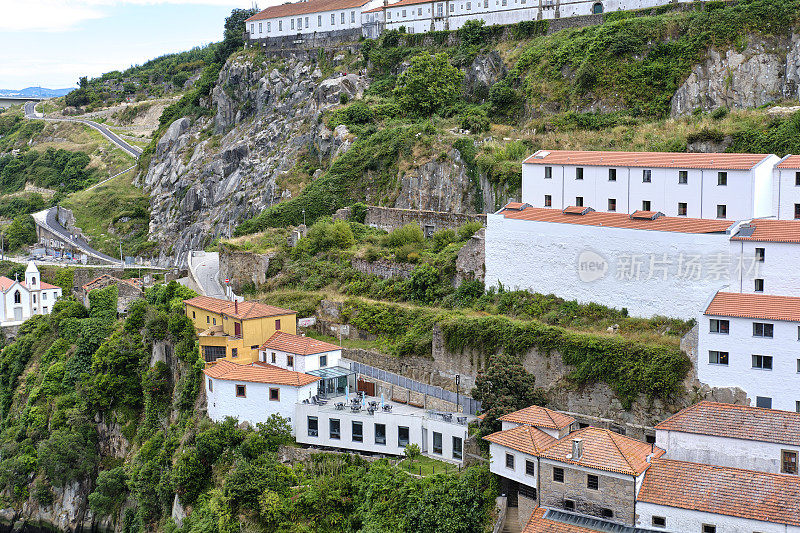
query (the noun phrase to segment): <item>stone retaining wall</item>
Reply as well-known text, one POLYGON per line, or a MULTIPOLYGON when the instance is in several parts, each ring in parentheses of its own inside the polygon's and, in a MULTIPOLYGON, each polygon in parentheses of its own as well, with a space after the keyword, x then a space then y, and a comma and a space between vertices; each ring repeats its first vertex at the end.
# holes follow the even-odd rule
POLYGON ((455 229, 471 221, 480 221, 485 227, 486 219, 486 214, 470 214, 423 210, 404 209, 375 206, 368 206, 364 224, 369 226, 390 231, 411 223, 419 224, 425 231, 427 225, 426 237, 429 233, 445 229, 455 229))
POLYGON ((352 267, 358 271, 366 274, 375 275, 384 279, 397 278, 401 278, 406 279, 410 278, 412 272, 415 265, 406 263, 401 263, 385 260, 378 260, 373 262, 369 262, 363 259, 354 258, 351 262, 352 267))
POLYGON ((236 250, 221 244, 219 255, 219 280, 230 279, 230 285, 234 293, 239 293, 244 286, 251 285, 258 287, 266 282, 266 276, 272 254, 258 254, 250 252, 236 250))

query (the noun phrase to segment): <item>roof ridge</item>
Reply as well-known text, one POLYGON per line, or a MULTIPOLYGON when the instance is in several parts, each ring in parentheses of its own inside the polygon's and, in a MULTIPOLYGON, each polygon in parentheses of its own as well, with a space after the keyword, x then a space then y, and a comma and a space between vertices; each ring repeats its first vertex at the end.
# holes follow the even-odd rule
MULTIPOLYGON (((630 468, 632 472, 637 473, 637 469, 632 465, 627 456, 621 449, 618 442, 616 440, 616 436, 617 434, 612 431, 608 429, 603 428, 603 429, 609 437, 612 442, 618 451, 630 468)), ((618 436, 623 437, 622 434, 618 436)))

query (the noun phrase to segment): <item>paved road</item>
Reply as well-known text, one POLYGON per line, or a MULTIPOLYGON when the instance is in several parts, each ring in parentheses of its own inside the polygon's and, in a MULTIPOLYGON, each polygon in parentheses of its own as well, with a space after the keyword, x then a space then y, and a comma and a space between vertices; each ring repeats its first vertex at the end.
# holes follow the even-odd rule
POLYGON ((206 296, 223 299, 228 299, 227 295, 218 278, 219 270, 219 254, 215 252, 190 251, 188 259, 190 274, 194 279, 199 287, 201 292, 206 296))
POLYGON ((142 152, 142 149, 132 145, 123 140, 103 125, 90 120, 75 118, 46 118, 41 114, 35 111, 36 102, 27 102, 24 108, 25 114, 25 118, 32 119, 37 119, 54 122, 62 121, 67 122, 76 122, 88 125, 98 131, 113 143, 136 159, 138 159, 142 152))
POLYGON ((89 245, 86 241, 79 237, 71 234, 58 222, 56 217, 57 207, 53 207, 36 213, 32 215, 37 224, 40 225, 52 233, 56 234, 65 242, 89 255, 106 262, 119 265, 121 260, 114 258, 96 250, 89 245))

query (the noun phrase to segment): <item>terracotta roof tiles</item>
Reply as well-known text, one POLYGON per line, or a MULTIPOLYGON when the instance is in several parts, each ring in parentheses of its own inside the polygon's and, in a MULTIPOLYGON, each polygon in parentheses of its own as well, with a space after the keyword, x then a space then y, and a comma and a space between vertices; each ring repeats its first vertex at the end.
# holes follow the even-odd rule
POLYGON ((249 22, 277 18, 323 12, 360 7, 368 3, 368 0, 310 0, 283 4, 269 7, 245 20, 245 22, 249 22))
POLYGON ((642 502, 760 521, 800 526, 800 480, 799 476, 768 473, 664 459, 658 459, 653 461, 644 478, 637 500, 642 502))
POLYGON ((703 401, 684 409, 654 427, 658 430, 664 430, 756 441, 790 445, 800 445, 800 413, 713 402, 703 401))
POLYGON ((668 168, 691 169, 749 170, 756 166, 767 158, 770 154, 716 153, 683 153, 661 152, 579 151, 548 151, 540 150, 525 160, 524 164, 551 165, 569 165, 668 168))
POLYGON ((202 296, 184 300, 184 304, 189 305, 212 312, 226 315, 234 318, 246 320, 273 316, 290 315, 297 313, 294 311, 251 301, 245 301, 236 303, 226 300, 202 296))
MULTIPOLYGON (((13 286, 16 281, 9 278, 5 276, 0 276, 0 290, 5 292, 13 286)), ((40 289, 60 289, 61 287, 44 282, 40 280, 40 289)), ((28 289, 24 281, 18 281, 22 287, 28 289)))
POLYGON ((555 438, 535 427, 525 425, 521 425, 510 429, 497 432, 485 436, 484 439, 490 442, 518 451, 531 455, 537 455, 546 448, 557 442, 555 438))
POLYGON ((754 219, 748 223, 740 226, 731 240, 744 241, 800 243, 800 221, 790 220, 760 219, 754 219))
POLYGON ((717 292, 703 314, 713 316, 720 316, 800 322, 800 297, 749 293, 739 293, 717 292))
POLYGON ((795 169, 800 170, 800 155, 789 155, 782 160, 775 168, 782 169, 795 169))
POLYGON ((303 356, 338 350, 341 350, 341 347, 322 341, 308 337, 291 334, 279 331, 274 334, 260 347, 262 350, 271 349, 277 350, 303 356))
POLYGON ((247 365, 241 365, 222 359, 202 371, 211 378, 234 381, 262 383, 293 386, 297 387, 310 384, 321 378, 304 373, 292 371, 264 363, 254 363, 247 365))
POLYGON ((544 508, 538 507, 533 512, 529 521, 521 533, 596 533, 603 530, 593 529, 573 524, 553 520, 546 517, 548 511, 544 508))
POLYGON ((534 405, 502 416, 498 420, 543 428, 560 430, 570 425, 576 421, 573 417, 539 406, 534 405))

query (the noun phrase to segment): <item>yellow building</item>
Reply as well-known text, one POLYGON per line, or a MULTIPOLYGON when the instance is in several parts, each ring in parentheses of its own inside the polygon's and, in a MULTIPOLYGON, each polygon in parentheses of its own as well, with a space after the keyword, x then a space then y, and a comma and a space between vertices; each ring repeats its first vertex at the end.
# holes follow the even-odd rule
POLYGON ((296 312, 256 302, 235 302, 202 296, 184 301, 186 316, 191 319, 198 334, 201 352, 206 362, 212 362, 222 358, 236 363, 247 364, 258 361, 259 347, 277 331, 296 334, 296 312))

